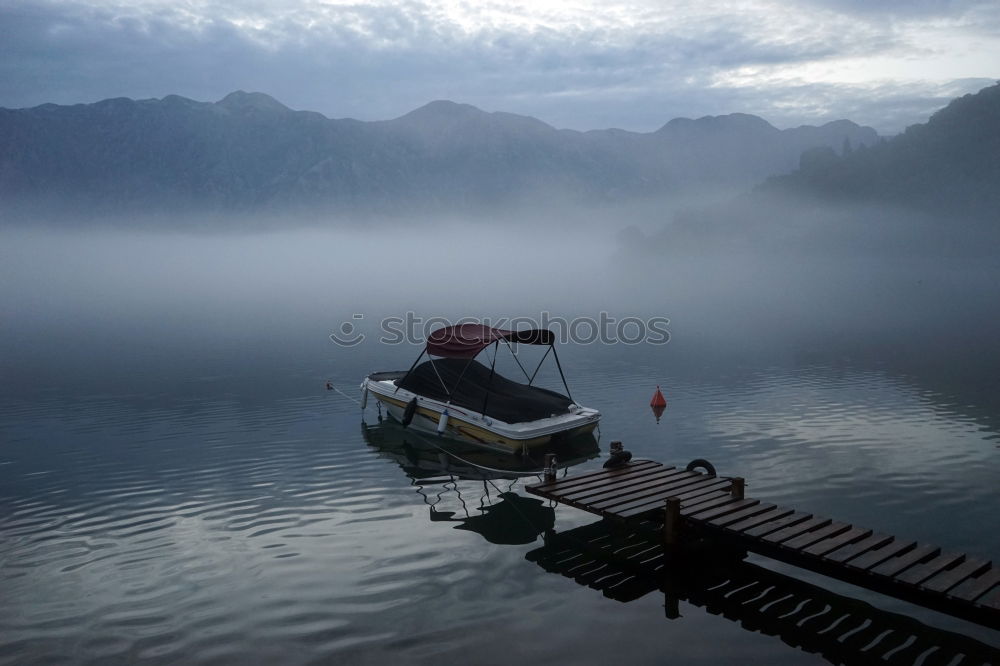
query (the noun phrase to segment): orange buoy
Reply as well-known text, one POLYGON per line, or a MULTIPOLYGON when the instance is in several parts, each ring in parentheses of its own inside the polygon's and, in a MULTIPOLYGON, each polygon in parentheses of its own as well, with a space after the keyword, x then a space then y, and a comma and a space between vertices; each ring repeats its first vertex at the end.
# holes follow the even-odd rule
POLYGON ((658 385, 656 391, 650 403, 651 409, 656 419, 656 423, 658 423, 666 408, 666 401, 658 385))
POLYGON ((650 406, 655 408, 658 407, 666 407, 666 401, 661 391, 659 386, 657 386, 656 391, 650 403, 650 406))

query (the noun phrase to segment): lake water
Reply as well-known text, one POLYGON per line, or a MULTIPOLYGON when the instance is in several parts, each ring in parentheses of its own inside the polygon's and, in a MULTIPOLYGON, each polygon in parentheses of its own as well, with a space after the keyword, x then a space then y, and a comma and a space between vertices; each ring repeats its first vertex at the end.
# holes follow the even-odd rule
MULTIPOLYGON (((374 370, 406 369, 419 347, 378 343, 374 322, 404 301, 417 312, 455 316, 457 294, 474 314, 489 313, 490 294, 469 285, 432 293, 425 283, 371 287, 350 243, 272 247, 284 263, 262 263, 268 242, 133 237, 106 254, 110 241, 18 236, 6 245, 0 440, 0 663, 414 663, 621 662, 800 664, 836 661, 682 599, 678 619, 666 619, 661 591, 624 603, 535 564, 547 526, 562 534, 595 520, 574 508, 544 506, 523 491, 523 481, 465 478, 461 460, 402 447, 402 434, 353 402, 361 377, 374 370), (327 336, 358 312, 369 338, 352 349, 334 345, 327 336)), ((636 316, 669 315, 672 338, 668 345, 566 345, 560 353, 574 398, 603 412, 597 451, 583 446, 569 475, 600 467, 613 438, 637 455, 675 464, 706 457, 722 474, 744 475, 751 495, 987 557, 1000 555, 1000 417, 991 362, 939 347, 934 364, 909 355, 818 350, 795 335, 761 344, 714 330, 693 295, 657 303, 656 290, 636 283, 645 306, 636 316), (647 404, 658 384, 670 403, 658 424, 647 404)), ((999 633, 754 557, 751 562, 874 606, 873 623, 906 616, 950 646, 937 656, 1000 647, 999 633)), ((579 282, 522 298, 509 290, 496 297, 502 314, 537 314, 579 291, 579 282)), ((624 286, 618 283, 573 300, 573 313, 595 312, 624 286)), ((932 663, 934 648, 914 657, 932 663)), ((867 663, 859 651, 846 663, 867 663)))

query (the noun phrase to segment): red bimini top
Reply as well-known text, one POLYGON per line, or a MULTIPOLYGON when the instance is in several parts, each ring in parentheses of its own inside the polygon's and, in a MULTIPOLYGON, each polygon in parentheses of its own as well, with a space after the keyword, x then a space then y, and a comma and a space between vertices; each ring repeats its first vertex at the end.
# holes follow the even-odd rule
POLYGON ((488 327, 482 324, 466 323, 442 328, 431 333, 427 341, 426 350, 429 355, 441 357, 470 359, 475 357, 484 349, 498 340, 505 340, 524 344, 545 345, 552 345, 556 336, 548 329, 535 329, 515 331, 488 327))

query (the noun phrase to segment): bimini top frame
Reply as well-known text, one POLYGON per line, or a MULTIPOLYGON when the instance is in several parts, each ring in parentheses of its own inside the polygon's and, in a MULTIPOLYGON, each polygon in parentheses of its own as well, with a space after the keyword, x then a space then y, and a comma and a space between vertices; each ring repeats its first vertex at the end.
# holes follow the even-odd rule
MULTIPOLYGON (((468 359, 467 368, 481 351, 492 345, 494 350, 490 371, 490 383, 495 373, 495 365, 499 343, 504 342, 511 351, 513 357, 531 385, 541 366, 551 351, 553 356, 568 398, 573 400, 555 349, 555 333, 546 329, 534 329, 514 331, 489 327, 482 324, 466 323, 441 328, 430 334, 425 347, 409 369, 403 379, 397 382, 397 390, 418 364, 425 354, 438 357, 468 359), (549 347, 530 376, 514 352, 510 342, 535 345, 544 345, 549 347)), ((449 388, 438 373, 438 377, 449 398, 457 387, 464 375, 464 369, 454 386, 449 388)), ((489 394, 488 390, 481 411, 485 415, 489 394)))

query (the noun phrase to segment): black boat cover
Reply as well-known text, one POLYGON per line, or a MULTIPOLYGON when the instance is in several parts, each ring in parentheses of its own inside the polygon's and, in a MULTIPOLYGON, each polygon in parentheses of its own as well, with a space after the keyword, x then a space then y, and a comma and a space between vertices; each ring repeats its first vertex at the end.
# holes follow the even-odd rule
POLYGON ((509 423, 522 423, 567 413, 572 402, 570 398, 550 390, 518 383, 496 374, 490 379, 490 369, 477 361, 469 359, 442 358, 423 362, 417 366, 403 379, 396 382, 399 387, 419 395, 442 401, 450 400, 453 404, 482 413, 485 399, 487 416, 509 423))

